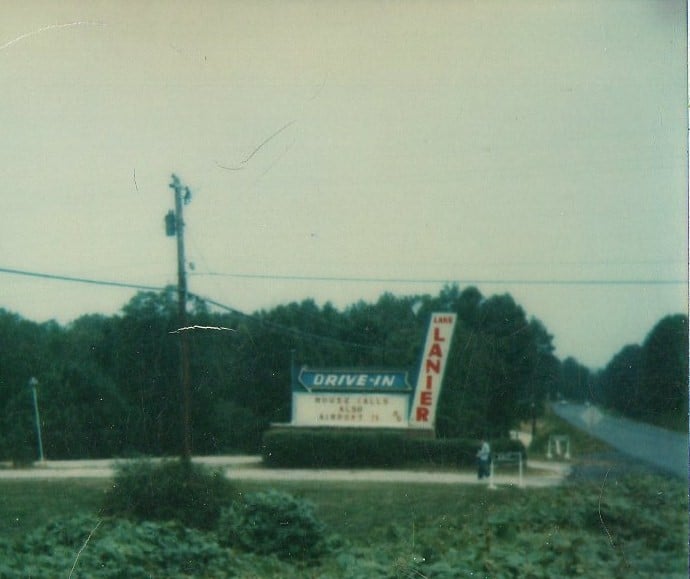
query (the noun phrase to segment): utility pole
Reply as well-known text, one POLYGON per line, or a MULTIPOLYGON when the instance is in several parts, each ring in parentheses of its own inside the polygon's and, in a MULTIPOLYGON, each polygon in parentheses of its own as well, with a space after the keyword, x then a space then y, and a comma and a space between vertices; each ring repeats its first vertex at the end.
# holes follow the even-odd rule
POLYGON ((187 290, 184 233, 183 206, 191 201, 191 192, 189 187, 182 185, 178 177, 174 173, 170 185, 174 192, 175 202, 175 213, 169 212, 166 217, 166 234, 177 238, 178 284, 178 314, 180 366, 180 384, 182 396, 182 422, 183 432, 182 459, 187 461, 191 460, 192 451, 191 438, 191 420, 190 413, 191 399, 190 378, 188 333, 183 329, 187 327, 187 290))

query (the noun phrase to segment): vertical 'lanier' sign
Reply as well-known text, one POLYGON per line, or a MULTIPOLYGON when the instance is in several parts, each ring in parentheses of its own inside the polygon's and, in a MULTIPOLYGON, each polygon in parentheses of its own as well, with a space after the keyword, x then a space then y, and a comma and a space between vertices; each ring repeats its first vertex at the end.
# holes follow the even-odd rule
POLYGON ((429 429, 434 429, 436 409, 449 352, 456 320, 456 314, 452 313, 432 314, 423 353, 419 373, 412 403, 409 424, 410 428, 429 429))

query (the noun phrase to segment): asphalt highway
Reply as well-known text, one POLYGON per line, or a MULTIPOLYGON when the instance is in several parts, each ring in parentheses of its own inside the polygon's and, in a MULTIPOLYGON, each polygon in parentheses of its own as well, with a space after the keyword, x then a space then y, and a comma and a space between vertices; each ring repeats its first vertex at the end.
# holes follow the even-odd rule
POLYGON ((637 461, 641 461, 661 471, 684 478, 688 478, 688 435, 619 417, 609 416, 595 406, 568 403, 552 405, 554 412, 560 417, 576 427, 605 442, 620 452, 637 461))

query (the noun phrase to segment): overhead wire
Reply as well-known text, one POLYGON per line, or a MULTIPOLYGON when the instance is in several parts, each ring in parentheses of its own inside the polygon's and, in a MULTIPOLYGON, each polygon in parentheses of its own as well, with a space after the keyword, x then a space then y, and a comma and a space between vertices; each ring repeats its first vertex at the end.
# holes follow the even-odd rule
POLYGON ((439 284, 450 283, 500 285, 670 285, 687 284, 688 280, 668 279, 532 279, 491 279, 473 278, 463 279, 458 277, 454 278, 407 278, 385 277, 352 277, 260 274, 221 272, 193 272, 193 276, 223 277, 243 279, 322 282, 380 283, 413 284, 439 284))
POLYGON ((103 286, 116 287, 131 289, 137 289, 147 291, 161 291, 167 288, 163 286, 157 286, 142 284, 93 279, 80 277, 29 271, 9 268, 0 267, 0 273, 32 277, 52 280, 87 284, 103 286))
MULTIPOLYGON (((369 349, 384 352, 394 352, 400 350, 374 345, 367 345, 304 331, 289 327, 265 320, 258 319, 256 316, 242 312, 231 306, 226 305, 207 297, 187 292, 188 295, 209 304, 242 317, 280 332, 303 338, 333 343, 359 349, 369 349)), ((188 232, 188 236, 192 237, 192 242, 194 246, 194 250, 201 260, 206 270, 209 270, 206 260, 196 241, 196 238, 188 232)), ((194 271, 187 273, 188 276, 194 275, 194 271)))
MULTIPOLYGON (((360 349, 366 349, 391 352, 396 350, 376 345, 358 343, 329 336, 325 336, 275 323, 241 311, 233 307, 204 296, 189 291, 188 296, 193 297, 206 303, 277 331, 294 336, 314 340, 318 340, 360 349)), ((109 287, 116 287, 149 291, 164 291, 172 286, 157 286, 142 284, 93 279, 80 277, 31 271, 0 267, 0 273, 67 282, 109 287)))
POLYGON ((280 324, 259 318, 255 315, 247 314, 217 301, 197 294, 190 294, 190 295, 211 305, 235 314, 271 329, 300 338, 316 340, 350 347, 358 349, 373 350, 388 352, 403 351, 373 344, 365 344, 309 332, 280 324))

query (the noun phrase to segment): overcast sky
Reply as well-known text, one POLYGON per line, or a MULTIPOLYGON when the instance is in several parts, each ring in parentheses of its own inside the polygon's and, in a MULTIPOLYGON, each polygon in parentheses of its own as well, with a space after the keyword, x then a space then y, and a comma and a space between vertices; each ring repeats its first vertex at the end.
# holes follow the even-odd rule
MULTIPOLYGON (((5 190, 0 218, 0 268, 159 286, 176 283, 175 242, 164 235, 163 216, 174 205, 169 176, 173 171, 194 191, 186 211, 190 290, 246 312, 310 297, 342 308, 361 299, 374 302, 384 290, 400 295, 438 292, 446 279, 477 286, 486 297, 507 292, 555 336, 556 353, 600 368, 627 343, 640 343, 663 315, 687 311, 687 21, 684 1, 385 2, 381 1, 247 2, 42 2, 31 0, 4 4, 0 24, 0 173, 5 190)), ((52 281, 0 273, 0 306, 33 320, 69 321, 85 313, 116 313, 135 291, 52 281)))

